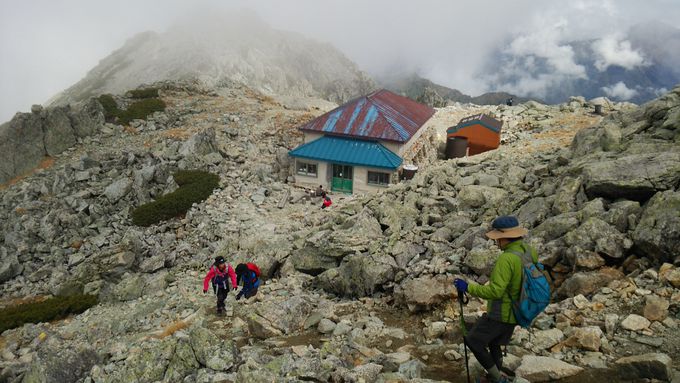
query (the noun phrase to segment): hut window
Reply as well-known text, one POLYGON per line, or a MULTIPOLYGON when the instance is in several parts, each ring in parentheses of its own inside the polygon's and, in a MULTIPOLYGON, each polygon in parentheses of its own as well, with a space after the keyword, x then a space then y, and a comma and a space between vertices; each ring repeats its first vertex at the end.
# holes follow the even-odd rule
POLYGON ((305 162, 297 161, 297 174, 302 175, 314 177, 318 176, 317 175, 317 164, 309 163, 305 162))
POLYGON ((390 174, 388 173, 374 172, 369 171, 368 174, 368 184, 375 185, 385 186, 389 185, 390 179, 390 174))

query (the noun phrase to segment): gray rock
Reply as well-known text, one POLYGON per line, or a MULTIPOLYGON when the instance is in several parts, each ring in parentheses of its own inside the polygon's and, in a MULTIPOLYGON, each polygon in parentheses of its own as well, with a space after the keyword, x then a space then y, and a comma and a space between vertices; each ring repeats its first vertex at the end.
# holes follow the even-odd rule
POLYGON ((111 203, 115 203, 126 195, 131 191, 133 183, 131 180, 126 177, 118 180, 106 187, 104 194, 108 199, 111 203))
POLYGON ((664 381, 670 381, 672 377, 672 359, 668 355, 661 353, 646 354, 620 358, 615 363, 620 370, 622 376, 640 379, 656 379, 664 381))
POLYGON ((22 382, 27 383, 46 383, 55 382, 74 383, 80 381, 91 369, 94 365, 100 362, 100 356, 92 349, 83 347, 73 348, 60 343, 58 348, 51 345, 40 348, 33 362, 24 376, 22 382))
POLYGON ((71 121, 74 133, 78 137, 84 137, 92 135, 98 132, 103 126, 105 120, 103 106, 93 97, 78 109, 69 109, 69 117, 71 121))
POLYGON ((550 212, 550 208, 546 199, 542 197, 538 197, 529 200, 517 210, 516 215, 519 221, 524 227, 531 228, 544 221, 550 212))
POLYGON ((325 334, 329 334, 333 332, 336 326, 336 323, 328 319, 324 318, 318 323, 318 324, 317 328, 320 333, 325 334))
POLYGON ((611 204, 608 209, 603 218, 606 222, 613 226, 620 232, 624 233, 630 229, 633 229, 637 223, 638 219, 641 215, 642 209, 639 202, 635 201, 628 201, 624 200, 611 204))
POLYGON ((516 375, 526 379, 532 382, 545 382, 558 380, 575 375, 583 371, 583 368, 569 364, 557 359, 541 356, 526 355, 522 359, 522 363, 515 371, 516 375))
POLYGON ((680 247, 680 215, 676 212, 680 211, 680 192, 665 191, 667 192, 658 193, 651 199, 645 207, 641 218, 633 234, 633 238, 635 245, 641 249, 646 255, 656 260, 663 262, 663 261, 672 262, 677 255, 677 251, 680 247))
POLYGON ((352 331, 352 327, 346 323, 341 321, 337 324, 333 330, 333 336, 340 336, 345 335, 351 332, 352 331))
POLYGON ((181 147, 179 153, 184 156, 188 156, 191 155, 199 157, 218 151, 215 132, 214 128, 208 128, 201 132, 197 133, 188 139, 181 147))
POLYGON ((55 156, 76 144, 76 137, 67 113, 67 108, 51 108, 46 110, 46 115, 43 122, 43 129, 45 133, 44 142, 46 153, 51 156, 55 156))
POLYGON ((416 312, 429 310, 438 305, 450 300, 455 290, 453 286, 453 277, 442 275, 431 276, 427 275, 416 278, 408 278, 395 288, 395 299, 398 304, 406 305, 411 312, 416 312))
POLYGON ((3 255, 0 261, 0 283, 3 283, 19 275, 23 272, 23 266, 19 262, 16 254, 8 255, 6 251, 1 252, 3 255))
POLYGON ((200 365, 196 358, 196 356, 189 338, 188 340, 186 336, 179 339, 175 348, 173 356, 170 360, 164 376, 164 381, 181 381, 186 376, 200 367, 200 365))
POLYGON ((605 222, 598 218, 593 217, 586 220, 579 228, 566 234, 564 238, 566 244, 570 247, 566 250, 566 254, 573 260, 577 254, 589 251, 593 251, 614 258, 622 258, 627 250, 632 246, 632 241, 605 222))
POLYGON ((342 264, 337 268, 328 270, 318 276, 318 281, 320 285, 324 290, 345 296, 360 297, 371 295, 385 284, 393 281, 398 268, 395 261, 391 256, 383 254, 359 254, 346 257, 342 264))
POLYGON ((610 268, 603 268, 599 270, 586 272, 577 272, 567 279, 557 290, 558 296, 566 298, 575 296, 579 294, 588 295, 605 286, 614 280, 618 280, 624 278, 624 274, 618 270, 610 268))
POLYGON ((478 275, 484 275, 489 276, 497 259, 500 254, 500 250, 485 248, 473 248, 465 258, 463 263, 471 269, 478 275))
POLYGON ((33 169, 40 164, 46 154, 44 143, 44 134, 42 124, 42 120, 39 115, 24 113, 17 113, 10 122, 0 125, 0 183, 4 183, 21 174, 23 174, 33 169))
POLYGON ((680 153, 668 152, 632 155, 601 161, 590 161, 583 166, 585 192, 591 198, 601 197, 611 199, 623 198, 633 200, 643 201, 650 198, 658 191, 672 190, 680 181, 680 153))
POLYGON ((197 361, 202 365, 216 371, 227 371, 231 369, 237 361, 238 353, 235 344, 231 341, 217 336, 208 329, 201 327, 196 327, 191 330, 189 335, 190 339, 190 343, 197 361))
POLYGON ((121 301, 126 301, 138 298, 144 293, 145 282, 142 276, 138 275, 129 275, 129 273, 127 277, 124 276, 122 281, 117 284, 114 288, 113 293, 116 298, 121 301))
POLYGON ((534 332, 533 337, 530 341, 537 347, 543 350, 548 349, 552 347, 557 344, 564 339, 564 334, 561 330, 554 328, 556 329, 551 329, 542 331, 538 331, 534 332))
POLYGON ((576 216, 576 213, 567 213, 552 217, 547 219, 533 230, 531 234, 534 236, 540 237, 547 241, 551 241, 560 237, 579 226, 579 221, 576 216))
POLYGON ((635 314, 629 314, 621 323, 621 327, 628 330, 633 331, 639 331, 648 328, 651 324, 649 320, 642 316, 635 314))
POLYGON ((407 379, 417 379, 421 377, 423 369, 427 367, 424 363, 418 360, 412 360, 407 362, 400 365, 398 370, 400 374, 404 375, 407 379))
POLYGON ((561 183, 556 194, 553 206, 553 212, 557 215, 574 211, 579 204, 583 202, 584 198, 577 198, 582 186, 582 180, 579 178, 565 177, 561 183))

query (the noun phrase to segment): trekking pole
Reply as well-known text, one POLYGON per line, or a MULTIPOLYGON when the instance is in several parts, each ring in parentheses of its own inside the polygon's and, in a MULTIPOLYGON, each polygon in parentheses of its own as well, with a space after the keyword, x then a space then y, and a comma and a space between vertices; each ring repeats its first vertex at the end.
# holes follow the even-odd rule
POLYGON ((470 383, 469 361, 468 356, 467 349, 467 345, 465 337, 466 337, 467 333, 463 312, 463 305, 468 303, 469 299, 464 292, 458 290, 458 298, 460 309, 460 322, 462 334, 463 334, 464 348, 465 363, 467 378, 467 382, 470 383))

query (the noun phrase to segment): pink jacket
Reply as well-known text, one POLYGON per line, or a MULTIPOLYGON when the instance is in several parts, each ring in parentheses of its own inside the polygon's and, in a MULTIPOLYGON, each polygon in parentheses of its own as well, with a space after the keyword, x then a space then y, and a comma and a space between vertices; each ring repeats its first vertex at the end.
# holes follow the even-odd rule
POLYGON ((213 265, 209 270, 206 275, 203 282, 203 291, 208 290, 209 282, 214 278, 219 280, 226 279, 227 274, 231 280, 232 287, 235 288, 237 287, 236 279, 236 275, 232 266, 228 264, 225 272, 220 271, 217 267, 213 265))

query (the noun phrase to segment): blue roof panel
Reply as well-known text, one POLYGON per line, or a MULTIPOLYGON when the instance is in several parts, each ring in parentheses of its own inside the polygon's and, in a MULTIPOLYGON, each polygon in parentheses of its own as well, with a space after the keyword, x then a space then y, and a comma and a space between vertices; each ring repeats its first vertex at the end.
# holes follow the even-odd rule
POLYGON ((324 161, 341 164, 391 169, 395 170, 401 165, 402 159, 396 154, 377 142, 329 136, 325 136, 302 145, 290 151, 289 156, 324 161))

